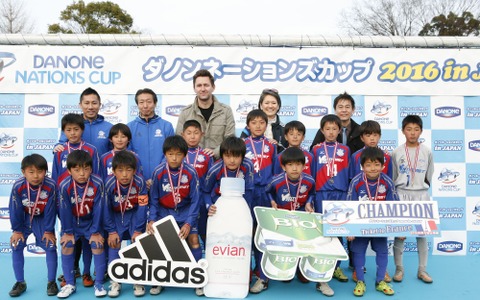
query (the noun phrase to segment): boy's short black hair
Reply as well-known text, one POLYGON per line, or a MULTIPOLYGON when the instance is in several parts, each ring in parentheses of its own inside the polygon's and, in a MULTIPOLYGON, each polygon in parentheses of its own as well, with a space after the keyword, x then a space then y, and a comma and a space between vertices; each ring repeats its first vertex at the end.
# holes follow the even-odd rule
POLYGON ((235 136, 230 136, 226 138, 225 138, 221 144, 220 147, 220 156, 222 159, 224 154, 228 154, 236 157, 240 156, 244 158, 246 154, 246 148, 245 141, 242 139, 235 136))
POLYGON ((282 152, 281 157, 281 165, 285 165, 292 162, 299 162, 305 165, 306 161, 305 155, 301 149, 296 147, 289 147, 282 152))
POLYGON ((138 106, 138 96, 141 94, 148 94, 152 95, 155 106, 157 104, 158 100, 157 96, 153 90, 148 88, 143 88, 145 89, 140 89, 136 92, 135 97, 135 102, 138 106))
POLYGON ((101 98, 98 92, 94 89, 90 87, 88 87, 81 93, 80 98, 80 104, 82 101, 84 96, 90 95, 94 95, 97 96, 99 102, 101 103, 101 98))
POLYGON ((70 170, 73 168, 78 167, 89 167, 93 168, 93 160, 90 154, 87 152, 83 150, 73 150, 67 157, 67 169, 70 170))
POLYGON ((347 100, 351 102, 352 109, 355 109, 355 101, 353 97, 349 94, 347 92, 343 92, 345 93, 339 94, 339 95, 335 97, 333 104, 334 109, 336 109, 336 107, 339 101, 342 100, 347 100))
POLYGON ((202 127, 200 123, 197 120, 191 119, 186 121, 185 122, 183 125, 183 131, 184 131, 189 127, 193 127, 202 131, 202 127))
POLYGON ((359 128, 360 135, 371 134, 376 134, 374 133, 381 135, 381 128, 380 124, 376 121, 372 120, 367 120, 363 122, 362 122, 359 128))
POLYGON ((340 118, 338 116, 334 114, 328 114, 322 117, 320 124, 320 128, 323 129, 326 123, 336 123, 340 130, 342 127, 340 118))
POLYGON ((188 146, 186 142, 182 136, 178 135, 173 135, 175 136, 170 136, 165 139, 163 146, 163 154, 165 154, 170 150, 179 150, 186 156, 188 152, 188 146))
POLYGON ((126 150, 122 150, 120 151, 115 153, 115 154, 112 160, 112 169, 115 170, 120 166, 126 166, 132 168, 136 170, 137 168, 137 161, 135 155, 130 151, 126 150))
POLYGON ((376 147, 365 147, 365 148, 362 152, 360 158, 360 162, 362 166, 368 161, 372 161, 374 162, 376 161, 380 162, 383 167, 384 163, 384 154, 382 150, 380 148, 376 147))
POLYGON ((422 131, 423 129, 423 123, 422 118, 416 115, 406 115, 402 121, 402 130, 404 130, 407 125, 410 124, 415 124, 419 126, 422 131))
POLYGON ((253 120, 257 118, 262 118, 267 124, 268 122, 268 117, 266 113, 262 110, 258 109, 254 109, 249 112, 247 116, 246 123, 247 125, 253 120))
POLYGON ((108 138, 111 139, 116 135, 119 133, 121 133, 125 135, 128 139, 129 143, 131 141, 132 137, 131 131, 129 127, 125 124, 121 123, 117 123, 111 127, 108 138))
POLYGON ((284 135, 287 135, 290 131, 295 129, 300 132, 304 135, 306 134, 306 128, 304 124, 302 122, 294 120, 295 121, 291 121, 284 125, 284 135))
POLYGON ((84 132, 85 126, 83 117, 79 114, 73 113, 69 113, 65 115, 64 115, 61 120, 61 128, 63 132, 65 128, 68 124, 71 124, 78 125, 84 132))
POLYGON ((39 154, 34 153, 29 155, 28 155, 23 158, 21 164, 21 170, 25 170, 28 167, 32 166, 40 170, 48 171, 48 165, 46 160, 43 156, 39 154))

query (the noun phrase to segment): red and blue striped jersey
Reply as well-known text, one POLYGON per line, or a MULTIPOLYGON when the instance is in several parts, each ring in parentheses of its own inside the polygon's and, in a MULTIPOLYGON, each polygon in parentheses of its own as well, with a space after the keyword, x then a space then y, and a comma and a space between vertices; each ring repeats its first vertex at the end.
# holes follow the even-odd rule
POLYGON ((347 192, 349 185, 349 171, 350 151, 348 146, 335 142, 325 142, 315 146, 312 150, 313 158, 312 173, 316 183, 316 191, 332 191, 337 190, 347 192))

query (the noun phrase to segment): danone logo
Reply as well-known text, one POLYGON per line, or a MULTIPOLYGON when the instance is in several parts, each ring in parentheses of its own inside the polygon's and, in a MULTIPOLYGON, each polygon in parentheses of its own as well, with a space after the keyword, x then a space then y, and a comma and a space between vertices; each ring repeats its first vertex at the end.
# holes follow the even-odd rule
POLYGON ((45 251, 40 247, 39 247, 34 243, 29 243, 31 244, 27 244, 27 251, 31 253, 41 255, 45 254, 45 251))
POLYGON ((461 115, 461 109, 456 107, 446 106, 445 107, 441 107, 435 108, 435 115, 439 117, 446 118, 450 118, 457 117, 461 115))
POLYGON ((175 105, 173 106, 169 106, 165 108, 165 113, 172 116, 176 116, 178 117, 183 109, 187 106, 184 105, 175 105))
POLYGON ((455 241, 445 241, 437 244, 437 250, 443 252, 451 253, 453 252, 457 252, 463 250, 463 243, 455 241))
POLYGON ((0 219, 8 219, 10 218, 9 214, 9 210, 8 207, 4 207, 0 208, 0 219))
POLYGON ((323 106, 305 106, 307 107, 302 107, 301 111, 303 115, 307 116, 316 117, 324 116, 324 115, 328 114, 328 108, 323 106))
POLYGON ((473 140, 475 141, 470 141, 468 144, 469 149, 475 151, 480 151, 480 140, 473 140))
POLYGON ((28 107, 28 113, 37 116, 47 116, 55 113, 55 107, 50 105, 42 104, 38 104, 40 105, 33 105, 28 107))
POLYGON ((178 234, 180 230, 175 220, 171 215, 154 223, 154 234, 149 234, 145 233, 139 236, 134 243, 120 250, 119 254, 120 258, 111 262, 108 267, 108 273, 111 279, 121 283, 141 284, 195 288, 206 286, 208 279, 206 269, 208 264, 204 258, 196 262, 185 240, 179 238, 178 234))

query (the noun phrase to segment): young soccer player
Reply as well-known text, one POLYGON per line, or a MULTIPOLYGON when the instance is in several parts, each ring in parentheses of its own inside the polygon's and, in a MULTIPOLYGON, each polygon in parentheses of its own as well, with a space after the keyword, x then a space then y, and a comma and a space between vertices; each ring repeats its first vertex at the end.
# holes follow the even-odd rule
MULTIPOLYGON (((206 175, 213 163, 213 157, 206 152, 199 145, 204 134, 200 123, 196 120, 191 119, 185 122, 183 126, 182 136, 188 144, 188 152, 185 158, 185 162, 193 166, 198 174, 199 182, 203 187, 206 175)), ((204 197, 200 197, 199 208, 198 233, 201 237, 205 246, 206 234, 207 210, 206 210, 204 197)))
MULTIPOLYGON (((107 201, 107 207, 105 210, 104 229, 108 232, 108 257, 109 263, 118 258, 122 240, 127 240, 134 242, 137 236, 145 231, 148 207, 148 194, 145 181, 136 171, 138 160, 132 152, 127 150, 121 150, 116 153, 112 160, 112 174, 106 181, 105 190, 107 201)), ((109 289, 108 296, 115 297, 119 296, 121 289, 121 284, 112 280, 109 289)), ((146 293, 143 285, 134 285, 134 296, 142 296, 146 293)))
MULTIPOLYGON (((182 239, 186 239, 194 257, 198 262, 202 257, 202 249, 199 242, 197 224, 199 208, 199 182, 197 173, 191 165, 184 163, 184 159, 188 151, 188 146, 185 140, 179 135, 166 137, 163 147, 163 153, 166 159, 155 170, 153 174, 153 183, 150 190, 151 197, 149 202, 150 210, 148 218, 147 232, 153 233, 153 223, 169 215, 172 215, 180 228, 179 237, 182 239)), ((155 286, 150 289, 150 294, 158 294, 162 291, 160 286, 155 286)), ((199 288, 195 292, 203 294, 203 289, 199 288)))
MULTIPOLYGON (((254 167, 254 191, 253 202, 251 206, 252 209, 257 206, 263 206, 270 207, 270 203, 267 198, 265 192, 265 187, 271 180, 273 176, 273 165, 276 158, 276 145, 268 140, 264 135, 268 122, 268 117, 265 112, 259 109, 256 109, 249 112, 247 116, 247 127, 250 132, 250 136, 245 138, 247 152, 246 157, 252 160, 254 167)), ((260 271, 260 265, 261 251, 254 247, 255 271, 260 277, 255 284, 251 287, 250 292, 254 293, 258 293, 262 290, 268 288, 268 283, 267 279, 260 271)), ((254 227, 256 226, 254 220, 254 227)))
POLYGON ((24 250, 28 236, 33 233, 36 240, 36 245, 44 250, 46 254, 47 276, 48 280, 47 289, 47 295, 52 296, 58 294, 58 289, 55 279, 57 268, 57 254, 55 230, 57 193, 57 187, 54 180, 45 176, 48 169, 47 162, 44 157, 38 154, 32 154, 23 158, 21 165, 22 177, 15 181, 10 196, 9 207, 10 221, 13 233, 10 239, 10 243, 12 248, 12 263, 16 282, 9 293, 10 297, 15 297, 19 296, 26 291, 27 287, 24 277, 24 250))
MULTIPOLYGON (((127 149, 132 137, 130 129, 126 124, 121 123, 117 123, 111 127, 108 137, 113 146, 113 150, 107 152, 101 156, 100 161, 100 172, 103 179, 106 180, 108 176, 113 174, 112 161, 117 152, 127 149)), ((136 174, 143 176, 143 169, 139 157, 133 151, 132 153, 137 160, 136 169, 136 174)))
MULTIPOLYGON (((341 119, 336 115, 330 114, 324 116, 321 121, 320 129, 325 138, 324 142, 313 147, 312 151, 314 162, 312 166, 312 173, 316 183, 316 188, 315 211, 319 213, 323 213, 322 200, 344 200, 349 186, 349 165, 350 151, 348 146, 338 143, 337 138, 341 128, 341 119)), ((334 292, 329 286, 327 282, 317 283, 317 290, 328 296, 332 296, 334 292)), ((333 277, 342 282, 347 282, 348 278, 343 272, 340 266, 340 261, 338 261, 333 277)), ((343 244, 343 238, 339 237, 340 242, 343 244)))
MULTIPOLYGON (((391 178, 383 172, 384 166, 384 152, 380 149, 376 147, 366 147, 362 152, 360 159, 361 166, 363 171, 355 176, 352 180, 350 184, 347 196, 347 200, 360 201, 385 201, 398 200, 398 196, 395 190, 394 184, 391 178)), ((394 290, 384 280, 386 273, 388 258, 388 246, 387 237, 346 237, 351 243, 350 249, 353 254, 353 262, 357 278, 357 283, 353 292, 355 296, 363 296, 366 290, 363 268, 366 260, 366 250, 370 242, 372 250, 376 253, 376 263, 377 267, 376 280, 376 290, 380 291, 387 295, 394 295, 394 290)))
MULTIPOLYGON (((281 166, 283 171, 273 177, 272 182, 267 185, 266 189, 266 193, 272 207, 276 209, 297 210, 310 212, 314 212, 313 202, 315 198, 315 183, 313 177, 303 171, 307 162, 303 150, 289 143, 290 147, 283 151, 281 155, 281 166)), ((309 282, 303 275, 297 267, 297 278, 303 283, 309 282)))
MULTIPOLYGON (((95 266, 94 270, 97 275, 94 283, 95 297, 104 297, 107 293, 103 286, 106 267, 105 255, 103 247, 104 242, 102 221, 105 204, 104 186, 102 179, 98 176, 92 173, 93 160, 88 152, 81 150, 74 150, 68 156, 66 161, 68 172, 70 176, 64 179, 60 185, 59 190, 60 197, 59 202, 59 215, 61 223, 62 267, 66 283, 57 295, 58 298, 67 298, 76 291, 74 276, 74 246, 75 242, 81 239, 83 245, 89 245, 93 254, 95 266)), ((83 270, 89 274, 90 269, 83 270)))
MULTIPOLYGON (((313 160, 313 157, 311 153, 301 148, 301 145, 305 137, 306 129, 303 123, 299 121, 290 121, 285 125, 284 130, 284 135, 285 139, 288 143, 289 147, 296 147, 302 149, 305 157, 305 163, 303 171, 305 173, 311 175, 311 164, 313 160)), ((283 172, 281 161, 281 157, 284 151, 278 154, 274 164, 274 174, 278 174, 283 172)))
MULTIPOLYGON (((54 153, 52 172, 52 177, 59 186, 65 178, 69 176, 69 172, 67 171, 66 162, 68 155, 73 151, 78 149, 88 152, 92 158, 92 173, 100 175, 99 164, 99 158, 97 150, 94 146, 86 142, 82 139, 82 135, 85 128, 85 122, 82 116, 78 114, 70 113, 62 117, 61 124, 63 134, 67 137, 67 142, 61 145, 63 147, 55 147, 58 151, 54 153)), ((83 251, 83 256, 84 270, 82 278, 84 287, 88 287, 95 285, 90 275, 90 271, 92 256, 89 244, 85 245, 80 241, 75 244, 75 277, 80 277, 79 263, 80 257, 83 251)), ((64 277, 62 274, 59 278, 62 287, 66 284, 64 277)))
MULTIPOLYGON (((431 185, 434 169, 432 152, 428 147, 418 141, 423 130, 423 121, 419 116, 413 115, 407 115, 402 121, 402 132, 405 136, 406 142, 395 149, 392 154, 393 166, 393 178, 400 200, 405 201, 426 201, 430 200, 428 191, 431 185)), ((426 237, 417 237, 417 243, 419 262, 417 277, 425 283, 432 283, 433 279, 429 275, 426 270, 428 258, 428 247, 426 237)), ((403 280, 404 273, 403 262, 403 254, 405 237, 396 237, 394 241, 394 258, 396 269, 393 280, 399 282, 403 280)))

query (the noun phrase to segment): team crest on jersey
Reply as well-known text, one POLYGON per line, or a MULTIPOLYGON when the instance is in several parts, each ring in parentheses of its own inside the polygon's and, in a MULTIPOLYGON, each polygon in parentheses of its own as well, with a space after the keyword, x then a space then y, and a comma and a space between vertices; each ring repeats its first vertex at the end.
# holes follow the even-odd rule
POLYGON ((160 129, 156 129, 154 137, 163 137, 162 131, 160 129))
POLYGON ((305 185, 301 185, 300 189, 300 193, 305 193, 307 190, 307 186, 305 185))
POLYGON ((203 155, 199 155, 197 159, 198 162, 203 163, 205 160, 205 156, 203 155))
POLYGON ((343 157, 345 154, 345 150, 343 149, 337 149, 336 153, 336 157, 337 156, 343 157))
POLYGON ((132 186, 131 190, 131 194, 133 195, 137 194, 137 188, 133 186, 132 186))
POLYGON ((87 195, 88 197, 92 197, 94 195, 94 191, 93 187, 88 187, 87 191, 87 195))
POLYGON ((245 176, 244 172, 240 170, 237 176, 237 178, 241 178, 244 179, 245 177, 245 176))
POLYGON ((188 176, 185 174, 183 174, 180 181, 182 183, 188 183, 189 181, 188 176))
POLYGON ((263 153, 267 153, 271 150, 270 149, 269 145, 264 145, 263 152, 263 153))
POLYGON ((386 193, 386 186, 384 184, 380 184, 377 189, 378 191, 378 193, 382 194, 386 193))

